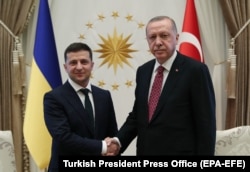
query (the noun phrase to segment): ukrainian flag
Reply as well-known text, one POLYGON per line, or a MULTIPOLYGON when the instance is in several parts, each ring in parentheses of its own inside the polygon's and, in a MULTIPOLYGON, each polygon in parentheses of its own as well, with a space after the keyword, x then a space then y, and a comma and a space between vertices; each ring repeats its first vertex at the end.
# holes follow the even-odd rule
POLYGON ((56 48, 55 41, 49 7, 47 0, 40 0, 36 32, 34 50, 34 58, 32 62, 30 79, 27 98, 26 109, 24 120, 24 124, 23 129, 25 141, 29 151, 35 162, 40 169, 44 169, 48 166, 50 158, 51 152, 51 137, 49 134, 45 125, 43 111, 43 99, 44 93, 62 84, 62 82, 56 48))

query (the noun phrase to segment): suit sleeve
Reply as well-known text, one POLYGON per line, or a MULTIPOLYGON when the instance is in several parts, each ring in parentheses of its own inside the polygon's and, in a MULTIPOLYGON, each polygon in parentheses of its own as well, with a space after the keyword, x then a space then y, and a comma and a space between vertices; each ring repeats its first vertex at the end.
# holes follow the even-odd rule
POLYGON ((205 64, 201 64, 198 68, 198 69, 193 71, 193 76, 191 92, 192 101, 193 117, 195 125, 195 127, 197 142, 196 150, 197 155, 214 155, 215 144, 216 136, 216 129, 215 106, 215 95, 213 85, 208 68, 205 64))
POLYGON ((77 133, 72 130, 72 119, 74 118, 75 125, 73 126, 80 128, 78 129, 74 129, 75 131, 80 130, 81 125, 80 120, 76 120, 78 114, 74 114, 70 113, 72 108, 69 108, 67 104, 70 102, 65 102, 63 97, 55 93, 45 93, 44 100, 44 115, 45 123, 49 132, 53 139, 53 143, 56 143, 58 149, 63 150, 60 152, 75 154, 83 155, 87 154, 91 155, 100 155, 102 148, 102 144, 101 140, 89 139, 88 137, 84 137, 77 133))

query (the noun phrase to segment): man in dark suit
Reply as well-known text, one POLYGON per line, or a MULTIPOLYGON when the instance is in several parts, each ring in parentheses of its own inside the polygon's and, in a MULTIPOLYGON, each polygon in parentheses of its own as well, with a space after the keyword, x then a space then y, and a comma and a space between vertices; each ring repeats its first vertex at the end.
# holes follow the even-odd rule
MULTIPOLYGON (((157 16, 149 21, 146 28, 146 34, 149 47, 151 52, 156 58, 149 61, 138 68, 136 75, 136 79, 135 100, 133 109, 120 129, 115 138, 110 140, 110 143, 120 142, 121 148, 121 154, 131 142, 137 136, 136 155, 214 155, 216 132, 215 105, 215 95, 209 71, 206 65, 195 60, 180 53, 175 49, 178 42, 178 37, 176 25, 173 19, 166 16, 157 16), (157 89, 161 91, 159 99, 155 98, 151 103, 151 95, 154 79, 159 66, 163 67, 163 85, 157 89), (156 103, 156 109, 151 110, 152 103, 156 103), (152 110, 152 117, 147 116, 152 110)), ((155 92, 152 96, 158 95, 155 92)))
POLYGON ((116 145, 107 146, 105 138, 114 136, 118 131, 116 118, 110 91, 102 89, 95 86, 90 83, 90 78, 94 63, 92 60, 92 51, 89 46, 83 43, 71 43, 66 49, 64 53, 65 62, 64 67, 69 76, 67 81, 61 86, 45 94, 44 99, 44 117, 47 128, 52 137, 52 147, 51 160, 49 166, 49 172, 58 172, 58 160, 59 156, 76 155, 105 155, 113 149, 119 149, 116 145), (93 113, 90 117, 90 112, 86 110, 85 101, 87 97, 83 94, 82 89, 88 89, 89 91, 88 95, 92 105, 93 113), (91 123, 91 117, 94 122, 95 123, 91 123))

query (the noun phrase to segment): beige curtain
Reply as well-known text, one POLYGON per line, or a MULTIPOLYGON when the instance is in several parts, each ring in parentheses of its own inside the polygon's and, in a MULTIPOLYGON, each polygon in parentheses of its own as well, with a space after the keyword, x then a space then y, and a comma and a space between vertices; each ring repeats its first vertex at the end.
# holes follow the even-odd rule
POLYGON ((23 172, 29 171, 29 155, 23 139, 23 119, 25 103, 26 92, 25 83, 25 72, 24 55, 22 49, 21 41, 19 37, 23 32, 27 25, 34 5, 34 0, 0 0, 0 18, 1 22, 0 27, 0 76, 1 80, 0 85, 0 130, 12 130, 13 138, 15 149, 17 172, 23 172))
POLYGON ((246 25, 250 18, 250 0, 220 0, 221 7, 230 33, 232 38, 235 38, 230 46, 230 48, 235 51, 230 53, 235 54, 236 60, 236 66, 232 66, 233 61, 229 61, 228 70, 227 69, 228 79, 227 87, 228 91, 227 107, 226 122, 226 128, 230 128, 242 125, 250 125, 250 38, 250 24, 246 25), (244 26, 244 28, 241 32, 241 30, 244 26))

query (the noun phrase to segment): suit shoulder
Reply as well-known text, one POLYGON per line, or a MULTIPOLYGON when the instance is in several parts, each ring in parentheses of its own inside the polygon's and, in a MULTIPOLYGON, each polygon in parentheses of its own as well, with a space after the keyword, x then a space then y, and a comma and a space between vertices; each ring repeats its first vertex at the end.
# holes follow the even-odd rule
POLYGON ((61 93, 65 91, 63 91, 65 88, 65 84, 64 84, 62 85, 61 85, 57 87, 46 92, 45 94, 61 94, 61 93))
POLYGON ((194 67, 207 67, 207 65, 206 64, 196 60, 191 57, 185 55, 180 53, 178 53, 179 58, 185 63, 189 65, 191 68, 191 66, 194 67))
POLYGON ((154 66, 155 62, 155 59, 153 59, 151 60, 146 62, 138 67, 138 70, 145 69, 146 68, 147 69, 153 66, 154 66))
POLYGON ((110 93, 110 91, 106 89, 104 89, 95 85, 92 85, 91 83, 92 91, 98 92, 102 92, 102 93, 106 92, 110 93))

